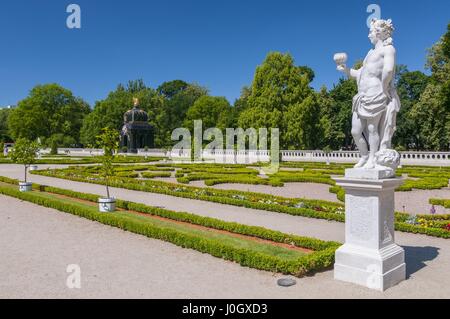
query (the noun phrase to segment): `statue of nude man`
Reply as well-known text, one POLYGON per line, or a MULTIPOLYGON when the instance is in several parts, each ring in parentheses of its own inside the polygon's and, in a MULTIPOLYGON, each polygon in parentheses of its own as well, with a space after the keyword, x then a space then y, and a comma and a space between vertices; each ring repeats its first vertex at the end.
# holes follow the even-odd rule
POLYGON ((335 58, 338 70, 345 73, 350 77, 356 79, 359 93, 353 98, 352 133, 356 144, 361 154, 361 158, 354 168, 361 167, 371 169, 383 164, 386 160, 386 151, 391 158, 399 155, 393 150, 389 150, 396 123, 396 115, 400 108, 400 101, 395 88, 394 82, 396 58, 396 51, 393 45, 392 34, 394 30, 391 20, 381 20, 373 19, 371 25, 369 38, 374 47, 368 53, 361 68, 357 70, 347 68, 345 64, 347 54, 337 54, 335 58), (376 161, 379 151, 384 151, 382 161, 376 161))

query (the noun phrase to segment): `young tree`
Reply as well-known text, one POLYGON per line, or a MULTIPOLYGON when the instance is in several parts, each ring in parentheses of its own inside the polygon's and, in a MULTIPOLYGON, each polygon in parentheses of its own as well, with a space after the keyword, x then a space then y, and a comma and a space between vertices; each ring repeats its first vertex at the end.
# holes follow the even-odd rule
POLYGON ((16 142, 12 151, 11 156, 12 161, 18 164, 24 164, 24 182, 27 183, 27 170, 29 166, 35 163, 36 158, 36 154, 39 150, 39 146, 37 142, 34 142, 24 138, 19 138, 16 142))
POLYGON ((104 179, 106 187, 107 198, 110 198, 109 185, 109 181, 112 176, 114 176, 114 171, 113 160, 115 152, 119 149, 119 134, 117 130, 109 128, 104 128, 101 134, 97 136, 98 140, 98 146, 103 149, 104 153, 102 157, 101 175, 104 179))

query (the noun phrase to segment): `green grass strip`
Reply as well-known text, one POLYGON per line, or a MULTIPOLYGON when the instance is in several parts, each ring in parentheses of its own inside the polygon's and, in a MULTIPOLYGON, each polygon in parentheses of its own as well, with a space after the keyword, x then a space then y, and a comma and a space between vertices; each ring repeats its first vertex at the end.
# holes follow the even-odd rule
MULTIPOLYGON (((272 271, 301 276, 313 271, 321 270, 332 265, 334 261, 334 252, 339 244, 332 242, 324 242, 309 238, 315 244, 324 245, 324 249, 308 254, 299 254, 298 258, 293 258, 292 252, 286 255, 286 251, 275 248, 270 248, 259 246, 255 252, 255 246, 248 243, 240 242, 240 247, 236 247, 236 239, 225 241, 223 237, 208 238, 198 232, 194 232, 173 228, 143 220, 138 216, 122 213, 107 214, 98 212, 96 207, 91 207, 78 203, 69 202, 63 199, 53 198, 37 192, 28 192, 22 193, 13 188, 0 185, 0 193, 9 196, 68 213, 116 227, 152 238, 164 240, 182 247, 194 249, 224 259, 234 261, 244 266, 264 270, 272 271), (274 256, 267 253, 278 254, 274 256)), ((87 195, 79 192, 79 197, 87 195)), ((299 238, 302 242, 308 238, 299 238)), ((88 194, 92 198, 97 195, 88 194)), ((40 184, 34 187, 40 188, 40 184)), ((134 204, 127 202, 129 206, 134 204)))

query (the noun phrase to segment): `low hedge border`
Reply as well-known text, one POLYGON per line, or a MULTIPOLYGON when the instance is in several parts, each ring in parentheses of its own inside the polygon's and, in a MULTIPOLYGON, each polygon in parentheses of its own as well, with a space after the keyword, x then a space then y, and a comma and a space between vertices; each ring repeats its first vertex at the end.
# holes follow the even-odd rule
POLYGON ((345 189, 339 186, 334 186, 329 188, 329 192, 332 193, 336 194, 338 200, 342 202, 345 202, 345 189))
MULTIPOLYGON (((319 211, 307 208, 300 208, 278 205, 240 200, 232 198, 219 196, 202 195, 197 192, 190 191, 184 192, 177 192, 168 190, 158 189, 155 185, 137 184, 135 180, 131 180, 119 182, 113 180, 110 186, 141 191, 145 191, 173 196, 214 202, 231 205, 280 213, 290 214, 290 215, 329 220, 341 222, 345 222, 345 214, 319 211)), ((435 237, 448 238, 449 231, 442 229, 435 229, 404 223, 410 215, 399 213, 395 213, 396 221, 395 225, 396 229, 400 231, 424 234, 435 237)), ((54 177, 65 178, 70 180, 100 184, 104 183, 99 180, 94 181, 70 176, 56 176, 46 171, 34 171, 31 173, 54 177)), ((237 197, 241 194, 248 196, 253 195, 272 199, 277 197, 281 200, 286 200, 285 198, 272 196, 265 194, 225 190, 214 190, 214 192, 230 192, 235 193, 237 197)), ((337 193, 338 197, 342 197, 343 202, 345 199, 345 193, 343 189, 337 186, 330 187, 330 191, 337 193)), ((417 215, 417 217, 429 220, 435 220, 439 219, 445 221, 446 217, 439 217, 439 215, 417 215)), ((328 208, 332 207, 331 202, 321 201, 316 201, 316 205, 323 205, 328 208)), ((164 185, 179 186, 179 185, 162 182, 156 182, 164 185)), ((186 190, 191 189, 201 189, 190 186, 183 186, 186 190)), ((334 203, 334 209, 343 206, 337 203, 334 203)), ((314 205, 314 201, 308 200, 304 201, 314 205)))
MULTIPOLYGON (((237 206, 275 211, 283 210, 279 212, 295 215, 301 215, 305 212, 309 216, 315 212, 307 209, 293 207, 298 202, 302 202, 312 206, 321 206, 320 209, 327 214, 331 214, 328 219, 332 220, 336 218, 341 221, 342 215, 333 213, 336 209, 343 207, 341 203, 330 202, 322 200, 300 199, 285 198, 278 196, 267 194, 243 191, 214 189, 210 189, 192 186, 183 186, 166 182, 158 181, 139 181, 131 179, 121 178, 113 181, 116 187, 132 189, 133 190, 145 191, 173 196, 210 201, 237 206), (280 207, 292 208, 289 212, 280 207), (253 201, 247 200, 241 198, 250 198, 254 199, 253 201), (265 204, 264 206, 257 204, 265 204)), ((33 171, 32 173, 40 175, 96 184, 104 184, 100 179, 93 180, 87 175, 79 177, 67 175, 68 169, 61 169, 59 170, 49 170, 33 171), (65 175, 60 175, 61 171, 65 175)))
MULTIPOLYGON (((184 248, 189 248, 221 258, 239 263, 240 265, 263 270, 272 271, 295 275, 300 277, 310 272, 321 270, 331 266, 334 261, 334 252, 340 244, 333 242, 325 242, 311 238, 287 235, 282 233, 257 227, 229 223, 185 213, 177 213, 147 206, 118 200, 119 205, 126 206, 130 209, 146 210, 145 213, 160 215, 168 214, 172 217, 210 224, 223 229, 230 228, 242 233, 250 232, 263 238, 271 237, 280 242, 287 240, 303 244, 305 248, 318 248, 322 249, 305 255, 295 260, 287 260, 277 257, 255 252, 249 249, 240 249, 224 244, 217 240, 207 239, 197 235, 188 234, 165 228, 143 223, 121 216, 96 212, 96 208, 82 207, 54 199, 38 197, 31 192, 23 193, 15 189, 0 186, 0 193, 36 204, 68 213, 99 222, 111 226, 117 227, 127 231, 170 242, 184 248)), ((50 187, 44 187, 49 191, 57 191, 63 195, 71 194, 80 198, 98 199, 97 195, 79 193, 50 187)))
POLYGON ((171 177, 172 173, 170 172, 142 172, 141 175, 144 178, 157 178, 155 177, 166 178, 171 177))
MULTIPOLYGON (((255 202, 222 196, 203 195, 202 193, 205 189, 188 186, 183 186, 157 181, 138 181, 131 179, 124 178, 118 179, 116 178, 109 181, 109 186, 134 190, 161 194, 198 200, 207 201, 230 205, 263 210, 287 214, 312 218, 331 220, 343 222, 345 218, 344 214, 324 211, 317 211, 312 209, 291 207, 278 204, 255 202), (167 189, 158 188, 158 186, 172 187, 175 189, 182 189, 178 191, 167 189)), ((214 190, 215 193, 221 194, 226 194, 233 196, 255 196, 272 202, 278 200, 282 201, 288 199, 280 197, 257 193, 225 190, 214 190)), ((86 178, 82 178, 71 176, 54 175, 44 170, 42 171, 34 171, 31 173, 40 175, 61 178, 80 182, 84 182, 104 185, 104 182, 100 180, 93 180, 86 178)), ((314 201, 301 199, 307 203, 320 203, 321 206, 326 206, 331 209, 335 209, 343 206, 335 203, 330 204, 324 201, 314 201)))
POLYGON ((430 200, 429 198, 429 203, 433 205, 441 206, 446 208, 450 208, 450 199, 443 199, 431 198, 430 200))
POLYGON ((444 229, 434 228, 429 228, 421 226, 416 225, 412 225, 404 222, 395 222, 395 229, 399 231, 417 234, 421 234, 430 236, 435 237, 446 238, 450 238, 450 231, 444 229))
MULTIPOLYGON (((269 240, 280 243, 285 243, 292 244, 296 246, 314 250, 323 250, 332 247, 337 247, 342 244, 335 242, 327 242, 312 238, 287 234, 257 226, 250 226, 233 222, 227 222, 214 218, 201 216, 185 212, 178 212, 123 200, 117 199, 116 202, 117 207, 124 209, 184 222, 220 230, 224 230, 230 232, 259 238, 269 240)), ((41 191, 57 194, 79 199, 86 200, 96 203, 101 195, 87 193, 83 193, 54 187, 49 186, 35 185, 41 191)))

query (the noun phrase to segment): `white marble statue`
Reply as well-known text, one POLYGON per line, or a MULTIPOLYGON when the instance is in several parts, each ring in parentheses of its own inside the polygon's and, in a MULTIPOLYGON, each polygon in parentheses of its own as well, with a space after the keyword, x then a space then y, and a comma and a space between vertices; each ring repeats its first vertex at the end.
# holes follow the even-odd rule
POLYGON ((361 154, 361 158, 354 168, 381 169, 389 170, 388 177, 392 177, 400 161, 400 157, 397 151, 391 149, 391 140, 396 127, 396 116, 401 106, 394 82, 396 59, 396 51, 393 45, 392 35, 394 28, 391 20, 374 19, 371 23, 369 38, 374 47, 368 53, 361 68, 357 70, 348 68, 345 64, 348 56, 344 53, 335 54, 334 58, 338 70, 345 73, 350 77, 356 79, 358 88, 358 93, 353 99, 352 135, 361 154))

